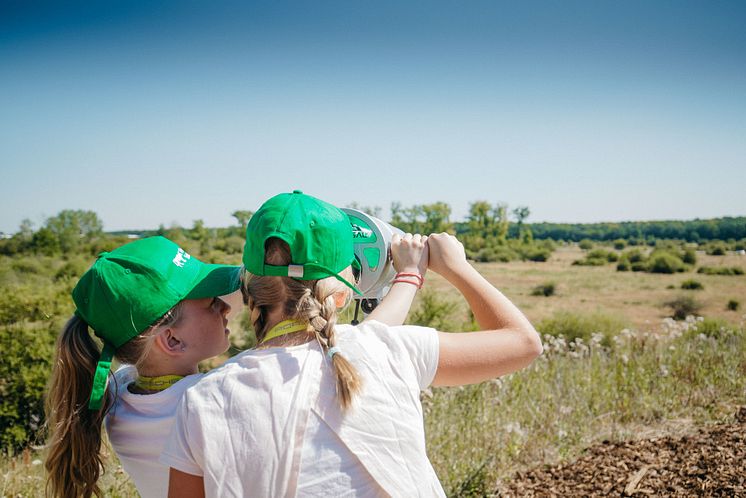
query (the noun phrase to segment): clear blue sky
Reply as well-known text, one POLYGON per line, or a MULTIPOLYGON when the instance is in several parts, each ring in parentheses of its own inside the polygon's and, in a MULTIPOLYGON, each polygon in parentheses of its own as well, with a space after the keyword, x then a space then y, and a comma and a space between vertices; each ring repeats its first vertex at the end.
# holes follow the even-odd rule
POLYGON ((453 219, 461 219, 475 199, 530 206, 531 220, 577 222, 689 218, 746 215, 746 1, 547 1, 543 2, 455 1, 224 2, 127 0, 43 3, 28 1, 0 2, 0 231, 14 232, 24 217, 37 223, 65 208, 96 210, 108 230, 190 224, 200 217, 210 226, 233 225, 232 210, 257 208, 269 195, 297 188, 342 206, 351 202, 387 209, 393 200, 407 205, 443 201, 453 206, 453 219))

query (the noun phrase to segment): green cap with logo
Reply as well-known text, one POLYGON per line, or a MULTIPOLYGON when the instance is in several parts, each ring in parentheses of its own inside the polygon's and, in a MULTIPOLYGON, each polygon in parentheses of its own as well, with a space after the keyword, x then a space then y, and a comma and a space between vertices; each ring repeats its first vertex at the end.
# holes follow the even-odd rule
POLYGON ((83 276, 72 291, 72 296, 76 306, 76 314, 87 322, 104 344, 95 374, 89 409, 98 410, 101 406, 113 355, 118 348, 146 330, 182 300, 214 297, 229 294, 239 287, 239 266, 206 264, 191 256, 176 244, 163 237, 150 237, 132 242, 109 252, 104 252, 83 276))
POLYGON ((245 268, 254 275, 291 277, 301 280, 313 280, 333 277, 340 281, 357 293, 362 294, 354 285, 338 274, 347 267, 359 265, 354 254, 352 226, 348 217, 342 210, 324 201, 295 190, 291 193, 279 194, 266 201, 251 218, 247 227, 243 261, 245 268), (280 266, 265 264, 265 244, 268 238, 276 237, 286 242, 290 248, 292 261, 290 265, 280 266))

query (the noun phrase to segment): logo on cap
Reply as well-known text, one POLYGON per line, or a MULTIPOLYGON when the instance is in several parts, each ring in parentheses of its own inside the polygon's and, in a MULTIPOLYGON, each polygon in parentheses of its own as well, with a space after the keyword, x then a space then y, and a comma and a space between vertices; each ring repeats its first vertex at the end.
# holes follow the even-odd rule
POLYGON ((176 255, 173 260, 173 262, 177 267, 183 268, 185 263, 191 258, 191 255, 185 252, 183 249, 179 248, 176 255))

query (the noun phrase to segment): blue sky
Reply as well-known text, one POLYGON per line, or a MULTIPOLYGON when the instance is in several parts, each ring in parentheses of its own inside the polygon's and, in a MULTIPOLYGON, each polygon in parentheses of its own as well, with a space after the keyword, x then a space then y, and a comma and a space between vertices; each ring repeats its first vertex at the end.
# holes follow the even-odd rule
POLYGON ((24 217, 38 224, 64 208, 96 210, 108 230, 190 224, 200 218, 210 226, 233 225, 232 210, 257 208, 269 196, 296 188, 334 203, 388 207, 395 200, 405 205, 443 201, 451 204, 454 219, 464 218, 470 202, 480 200, 530 206, 530 221, 576 222, 703 218, 746 213, 746 2, 475 1, 381 2, 141 2, 132 0, 70 3, 1 2, 0 15, 0 231, 14 232, 24 217))

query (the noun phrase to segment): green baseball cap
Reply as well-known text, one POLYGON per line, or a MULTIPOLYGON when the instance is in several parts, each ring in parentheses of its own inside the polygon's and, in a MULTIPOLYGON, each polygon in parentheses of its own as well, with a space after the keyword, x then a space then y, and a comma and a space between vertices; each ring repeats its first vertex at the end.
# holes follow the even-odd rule
POLYGON ((95 410, 100 408, 113 355, 116 349, 146 330, 183 299, 197 299, 225 295, 239 289, 239 266, 205 264, 189 254, 173 242, 163 237, 150 237, 132 242, 109 252, 104 252, 78 282, 72 292, 77 315, 87 322, 104 344, 103 350, 97 366, 89 408, 95 410))
POLYGON ((244 266, 252 274, 266 276, 285 276, 303 280, 313 280, 326 278, 332 276, 346 285, 358 294, 363 295, 355 286, 338 274, 349 266, 359 265, 355 257, 353 242, 353 230, 348 216, 338 208, 326 202, 296 190, 291 193, 279 194, 266 201, 251 218, 247 227, 243 259, 244 266), (265 242, 272 237, 276 237, 286 242, 290 248, 292 263, 285 266, 265 265, 265 242))

